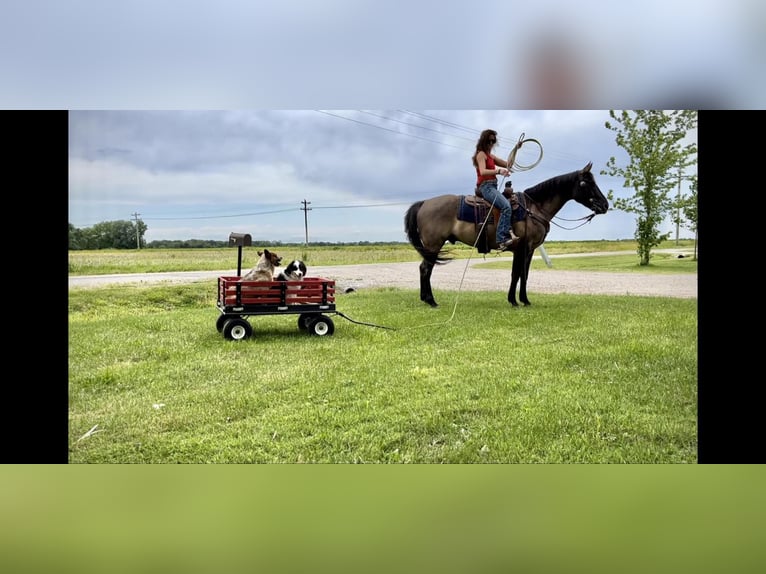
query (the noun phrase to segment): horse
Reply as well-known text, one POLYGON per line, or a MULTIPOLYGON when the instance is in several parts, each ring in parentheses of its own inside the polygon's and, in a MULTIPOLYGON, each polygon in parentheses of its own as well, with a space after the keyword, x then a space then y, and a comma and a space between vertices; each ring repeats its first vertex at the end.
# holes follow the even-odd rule
MULTIPOLYGON (((515 195, 520 205, 513 210, 513 231, 521 240, 507 250, 513 252, 512 276, 507 298, 512 306, 517 307, 516 290, 520 280, 519 299, 525 306, 531 305, 526 292, 528 274, 534 250, 543 244, 550 229, 550 222, 562 207, 571 199, 592 210, 586 221, 597 215, 606 213, 609 207, 608 201, 599 188, 591 171, 592 161, 582 169, 553 177, 515 195)), ((406 212, 404 219, 405 231, 409 241, 423 259, 419 266, 420 276, 420 300, 434 307, 438 307, 432 291, 430 278, 435 265, 445 263, 451 259, 442 248, 447 241, 453 244, 460 242, 475 247, 484 253, 497 248, 495 220, 482 226, 482 222, 459 220, 459 209, 465 196, 446 194, 413 203, 406 212), (477 238, 486 241, 482 244, 483 250, 477 247, 477 238)))

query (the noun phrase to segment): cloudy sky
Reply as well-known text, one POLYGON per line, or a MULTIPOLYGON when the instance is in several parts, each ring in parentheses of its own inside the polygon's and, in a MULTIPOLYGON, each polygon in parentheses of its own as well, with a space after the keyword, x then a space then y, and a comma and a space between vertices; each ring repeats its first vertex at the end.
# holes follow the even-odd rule
POLYGON ((314 109, 318 108, 517 109, 763 109, 766 105, 766 4, 761 0, 643 0, 637 4, 607 0, 560 0, 461 2, 342 0, 215 0, 123 0, 117 3, 100 0, 4 0, 0 9, 0 104, 6 109, 314 109))
MULTIPOLYGON (((550 178, 579 169, 590 162, 603 193, 613 189, 618 196, 631 196, 635 192, 623 189, 621 180, 599 174, 611 156, 626 162, 628 156, 615 144, 615 134, 603 125, 609 118, 608 111, 597 111, 312 110, 216 111, 69 111, 69 221, 79 229, 104 221, 142 219, 148 226, 145 240, 178 239, 204 239, 227 240, 231 232, 250 233, 254 239, 289 242, 316 241, 343 242, 372 241, 405 241, 402 216, 412 202, 442 194, 472 194, 476 175, 470 160, 480 131, 490 127, 500 134, 497 156, 506 157, 519 137, 535 139, 542 148, 542 159, 536 167, 510 175, 517 192, 550 178)), ((635 229, 635 216, 613 210, 582 226, 578 220, 591 212, 572 201, 559 214, 559 226, 553 225, 548 240, 632 239, 635 229)), ((528 167, 537 161, 541 150, 535 142, 527 142, 517 157, 517 163, 528 167)), ((681 237, 694 237, 690 231, 681 228, 681 237)), ((675 225, 668 221, 665 230, 675 232, 675 225)))

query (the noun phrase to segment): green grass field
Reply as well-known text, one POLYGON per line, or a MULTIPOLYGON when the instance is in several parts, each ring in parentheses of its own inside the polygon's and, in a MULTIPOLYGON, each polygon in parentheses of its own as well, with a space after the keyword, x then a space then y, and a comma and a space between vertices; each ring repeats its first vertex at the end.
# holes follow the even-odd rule
POLYGON ((694 463, 697 459, 697 300, 642 297, 535 295, 533 307, 513 308, 494 292, 463 292, 455 308, 455 292, 435 292, 442 306, 434 310, 421 303, 416 291, 384 288, 338 295, 338 310, 356 323, 334 315, 335 334, 327 337, 309 336, 297 328, 297 315, 249 317, 255 334, 244 341, 226 341, 216 329, 215 285, 207 281, 173 286, 119 286, 69 291, 69 462, 84 463, 694 463))

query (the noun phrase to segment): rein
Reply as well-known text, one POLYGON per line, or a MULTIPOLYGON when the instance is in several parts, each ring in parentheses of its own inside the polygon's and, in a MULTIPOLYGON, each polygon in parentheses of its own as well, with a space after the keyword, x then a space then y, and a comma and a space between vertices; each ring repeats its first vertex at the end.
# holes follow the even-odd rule
POLYGON ((558 216, 550 216, 541 208, 539 203, 534 200, 524 192, 522 192, 523 196, 534 204, 537 209, 545 216, 539 215, 527 209, 529 216, 543 223, 548 227, 552 223, 558 227, 565 230, 574 230, 588 223, 596 216, 595 212, 577 219, 572 219, 562 218, 558 216), (583 221, 579 224, 571 227, 566 227, 557 223, 554 219, 572 222, 583 221))

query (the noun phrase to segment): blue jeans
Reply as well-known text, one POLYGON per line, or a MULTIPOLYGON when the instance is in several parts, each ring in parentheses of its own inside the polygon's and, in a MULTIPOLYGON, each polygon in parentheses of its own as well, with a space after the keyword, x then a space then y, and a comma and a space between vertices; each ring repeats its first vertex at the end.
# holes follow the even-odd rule
POLYGON ((479 190, 485 200, 496 207, 500 209, 500 216, 496 228, 496 240, 498 244, 510 238, 511 221, 512 209, 509 200, 498 191, 496 181, 485 181, 479 186, 479 190))

